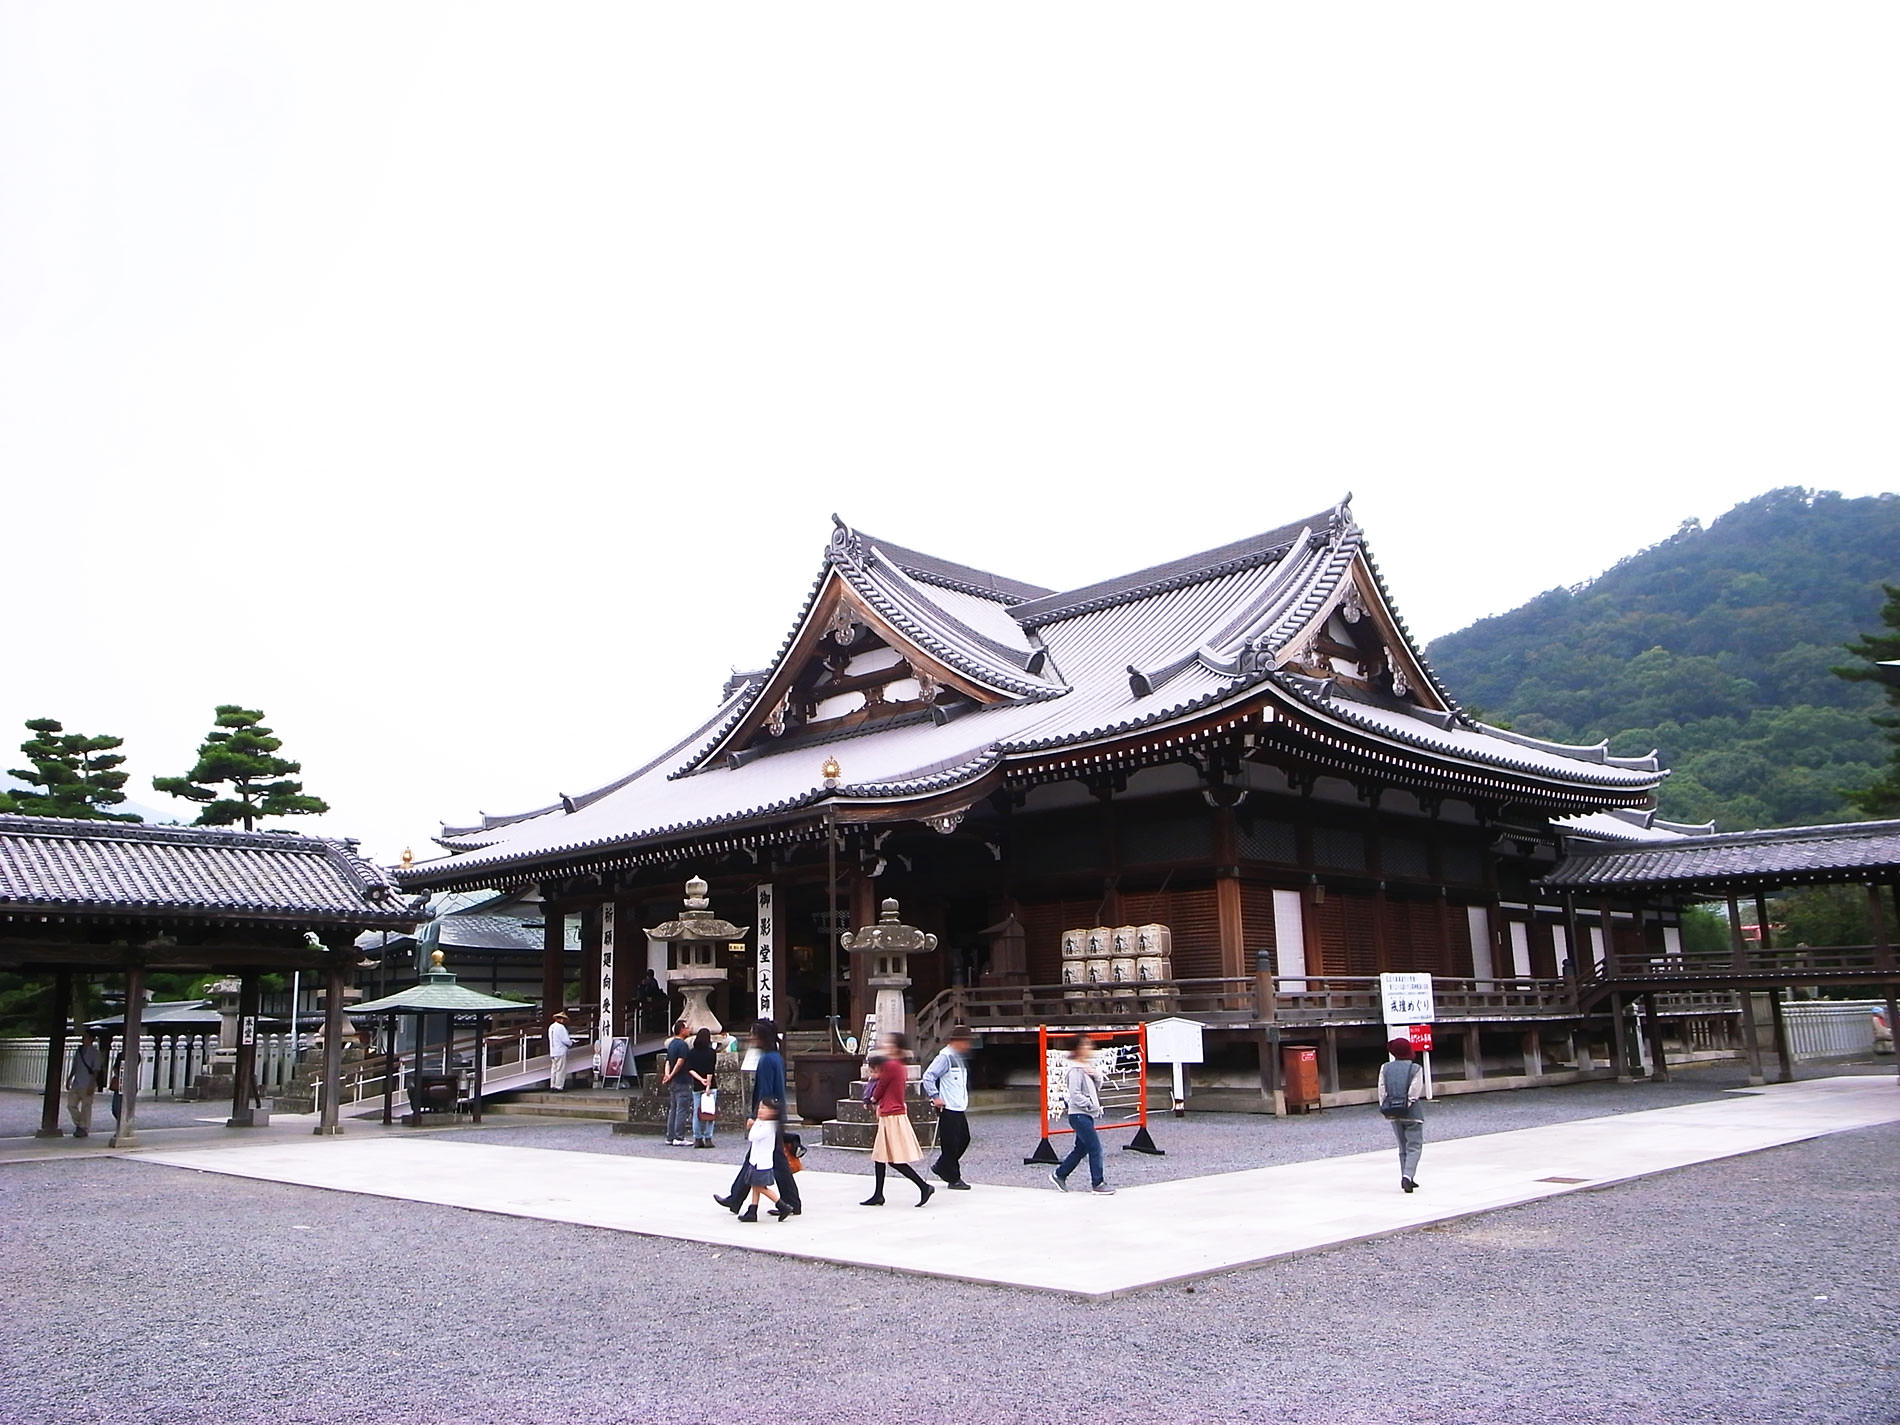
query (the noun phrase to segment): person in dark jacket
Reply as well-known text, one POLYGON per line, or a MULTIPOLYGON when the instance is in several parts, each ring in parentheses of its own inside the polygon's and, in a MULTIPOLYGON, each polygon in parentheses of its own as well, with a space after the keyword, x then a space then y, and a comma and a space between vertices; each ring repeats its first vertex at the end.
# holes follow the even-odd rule
POLYGON ((698 1107, 699 1095, 716 1088, 717 1051, 713 1044, 710 1030, 702 1027, 697 1033, 685 1059, 685 1067, 694 1086, 695 1104, 692 1117, 693 1131, 693 1147, 703 1149, 714 1148, 715 1121, 702 1113, 698 1107))
POLYGON ((1417 1188, 1416 1173, 1422 1149, 1424 1131, 1423 1102, 1424 1076, 1422 1067, 1415 1062, 1414 1052, 1408 1038, 1395 1038, 1386 1045, 1391 1058, 1381 1069, 1379 1079, 1380 1111, 1392 1125, 1399 1147, 1402 1191, 1410 1193, 1417 1188))
MULTIPOLYGON (((780 1033, 771 1019, 760 1019, 752 1026, 751 1041, 760 1054, 754 1071, 747 1127, 750 1134, 760 1101, 769 1098, 787 1102, 785 1062, 780 1047, 780 1033)), ((802 1213, 802 1202, 784 1145, 783 1122, 780 1118, 777 1145, 773 1155, 773 1166, 780 1202, 794 1215, 802 1213)), ((750 1169, 743 1163, 727 1196, 715 1196, 715 1201, 735 1214, 742 1211, 750 1194, 750 1169)))

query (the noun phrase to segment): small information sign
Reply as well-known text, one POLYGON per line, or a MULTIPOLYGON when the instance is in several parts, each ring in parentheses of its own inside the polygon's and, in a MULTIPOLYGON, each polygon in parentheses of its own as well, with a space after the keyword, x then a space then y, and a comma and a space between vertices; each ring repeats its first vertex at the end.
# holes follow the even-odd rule
POLYGON ((1432 978, 1429 973, 1387 973, 1379 976, 1383 1021, 1388 1026, 1398 1025, 1429 1024, 1435 1020, 1432 978))
POLYGON ((1431 1024, 1414 1024, 1409 1027, 1409 1041, 1415 1053, 1429 1053, 1433 1047, 1433 1032, 1431 1024))

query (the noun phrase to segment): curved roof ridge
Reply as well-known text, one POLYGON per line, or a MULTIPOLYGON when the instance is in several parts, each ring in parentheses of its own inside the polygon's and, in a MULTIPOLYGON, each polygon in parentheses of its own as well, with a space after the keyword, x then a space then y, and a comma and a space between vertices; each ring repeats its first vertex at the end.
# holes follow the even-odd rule
MULTIPOLYGON (((860 530, 855 532, 862 541, 879 549, 899 568, 914 579, 1012 605, 1047 596, 1054 591, 1041 586, 1013 579, 886 541, 860 530)), ((849 530, 850 526, 834 513, 834 525, 849 530)))
MULTIPOLYGON (((1434 744, 1429 737, 1386 725, 1367 713, 1360 713, 1352 701, 1328 697, 1324 690, 1331 680, 1314 680, 1273 670, 1267 675, 1272 682, 1302 703, 1359 729, 1444 756, 1461 757, 1523 773, 1548 775, 1550 770, 1478 747, 1460 748, 1434 744)), ((1577 776, 1599 787, 1615 785, 1606 779, 1608 772, 1656 772, 1656 776, 1624 785, 1654 787, 1665 774, 1658 768, 1607 767, 1595 777, 1586 777, 1585 769, 1597 763, 1592 759, 1569 756, 1554 744, 1540 744, 1528 739, 1499 738, 1502 742, 1578 763, 1577 776)), ((1491 729, 1460 726, 1440 730, 1491 737, 1491 729)), ((1419 709, 1421 716, 1413 717, 1409 711, 1396 714, 1428 726, 1436 726, 1427 710, 1419 709)))
POLYGON ((1283 557, 1301 530, 1320 523, 1330 532, 1341 518, 1350 521, 1343 504, 1324 513, 1299 520, 1252 537, 1199 552, 1121 576, 1020 604, 1010 611, 1025 627, 1032 628, 1210 579, 1283 557))
POLYGON ((955 669, 1001 692, 1030 697, 1055 695, 1066 688, 1027 670, 1036 659, 1034 649, 1010 649, 973 629, 925 595, 919 585, 894 564, 882 569, 869 558, 860 563, 838 560, 834 566, 853 589, 905 635, 955 669))
POLYGON ((1529 748, 1575 759, 1637 770, 1660 771, 1659 752, 1653 751, 1645 757, 1617 757, 1608 753, 1608 738, 1594 744, 1566 744, 1535 737, 1473 720, 1471 726, 1491 736, 1529 748))

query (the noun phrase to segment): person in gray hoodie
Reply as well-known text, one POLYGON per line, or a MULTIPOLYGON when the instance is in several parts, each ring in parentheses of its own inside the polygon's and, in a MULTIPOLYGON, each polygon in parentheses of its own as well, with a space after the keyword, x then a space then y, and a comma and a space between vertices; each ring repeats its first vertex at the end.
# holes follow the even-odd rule
POLYGON ((1092 1041, 1086 1033, 1074 1036, 1069 1059, 1064 1068, 1065 1103, 1068 1123, 1075 1135, 1075 1146, 1051 1175, 1051 1181, 1061 1191, 1068 1191, 1067 1179, 1086 1156, 1089 1163, 1092 1192, 1111 1196, 1115 1190, 1106 1184, 1103 1153, 1096 1123, 1102 1112, 1100 1090, 1104 1074, 1103 1067, 1095 1061, 1092 1041))

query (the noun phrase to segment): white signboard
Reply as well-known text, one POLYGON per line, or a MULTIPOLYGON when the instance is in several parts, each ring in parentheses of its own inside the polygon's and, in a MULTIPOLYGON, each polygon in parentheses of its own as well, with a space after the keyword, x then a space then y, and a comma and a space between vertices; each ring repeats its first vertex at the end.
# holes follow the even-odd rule
POLYGON ((1189 1019, 1172 1017, 1149 1021, 1145 1027, 1149 1061, 1161 1063, 1196 1064, 1204 1062, 1203 1024, 1189 1019))
POLYGON ((768 882, 756 886, 756 949, 757 963, 756 986, 757 1018, 775 1019, 775 935, 774 886, 768 882))
POLYGON ((1387 973, 1379 976, 1383 1021, 1388 1026, 1435 1022, 1432 976, 1428 973, 1387 973))

